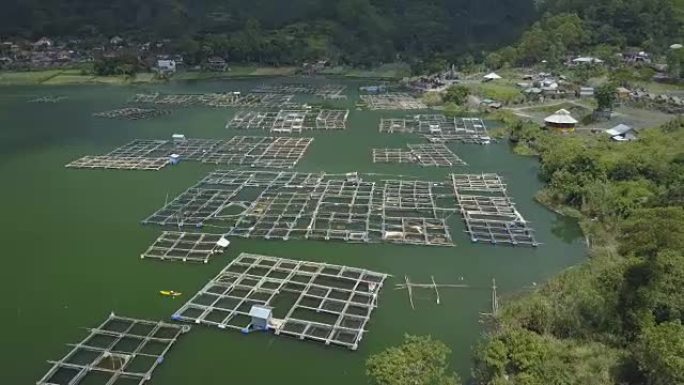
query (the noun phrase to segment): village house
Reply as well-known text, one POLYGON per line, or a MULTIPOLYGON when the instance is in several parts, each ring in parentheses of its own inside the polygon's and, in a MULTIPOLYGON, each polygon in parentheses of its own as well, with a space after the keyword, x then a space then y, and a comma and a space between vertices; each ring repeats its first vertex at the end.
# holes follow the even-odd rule
POLYGON ((615 92, 618 99, 627 99, 629 98, 632 91, 624 87, 618 87, 615 92))
POLYGON ((15 52, 19 49, 18 45, 10 41, 5 41, 0 44, 0 52, 6 53, 10 53, 15 52))
POLYGON ((32 44, 33 49, 46 49, 51 48, 54 44, 54 42, 50 39, 46 37, 42 37, 37 41, 32 44))
POLYGON ((605 133, 609 135, 612 140, 617 141, 632 141, 638 139, 637 135, 637 131, 633 128, 627 125, 623 124, 619 124, 619 125, 605 131, 605 133))
POLYGON ((11 65, 14 61, 13 59, 7 56, 4 56, 0 57, 0 68, 5 68, 11 65))
POLYGON ((649 54, 643 51, 630 51, 622 53, 622 58, 624 62, 631 64, 648 64, 652 62, 651 58, 649 54))
POLYGON ((124 40, 124 39, 119 36, 115 36, 110 39, 110 45, 120 47, 118 46, 123 46, 125 41, 124 40))
POLYGON ((219 72, 225 72, 228 68, 227 62, 224 58, 216 56, 215 56, 208 59, 205 65, 205 68, 210 71, 219 72))
POLYGON ((593 98, 595 94, 595 89, 592 87, 580 87, 578 91, 577 92, 577 97, 582 98, 593 98))
POLYGON ((159 73, 167 75, 175 73, 177 68, 177 64, 175 60, 171 59, 158 59, 156 67, 159 73))

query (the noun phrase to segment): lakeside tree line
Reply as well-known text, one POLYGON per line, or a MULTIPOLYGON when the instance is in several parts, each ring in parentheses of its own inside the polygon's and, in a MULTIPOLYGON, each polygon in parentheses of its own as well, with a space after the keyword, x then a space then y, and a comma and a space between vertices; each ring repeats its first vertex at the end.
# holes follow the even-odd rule
MULTIPOLYGON (((684 385, 684 296, 681 291, 684 286, 684 117, 678 117, 663 126, 639 133, 640 140, 627 143, 616 143, 603 136, 585 135, 571 136, 547 132, 534 123, 509 116, 505 119, 514 145, 522 145, 535 150, 541 160, 540 177, 547 183, 536 199, 549 206, 579 219, 590 246, 590 259, 582 265, 567 270, 532 292, 506 299, 500 313, 493 321, 481 343, 474 348, 473 381, 480 385, 684 385)), ((449 347, 429 337, 407 337, 404 344, 373 355, 367 360, 367 372, 374 385, 428 384, 433 385, 456 385, 462 383, 448 368, 449 347)))
POLYGON ((659 128, 640 132, 640 140, 628 143, 618 143, 594 136, 564 136, 548 133, 530 123, 518 122, 513 124, 513 138, 536 151, 541 159, 540 175, 547 184, 537 197, 542 202, 579 218, 590 245, 591 258, 583 265, 570 269, 549 281, 539 290, 507 302, 494 330, 476 350, 474 376, 478 384, 540 384, 626 384, 664 385, 684 384, 684 296, 680 291, 684 285, 684 118, 680 117, 659 128))

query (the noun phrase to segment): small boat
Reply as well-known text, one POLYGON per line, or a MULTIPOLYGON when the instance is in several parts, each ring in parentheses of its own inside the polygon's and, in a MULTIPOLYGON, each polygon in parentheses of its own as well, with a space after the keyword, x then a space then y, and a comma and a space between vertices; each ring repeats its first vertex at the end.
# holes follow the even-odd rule
POLYGON ((166 296, 174 297, 174 298, 182 295, 182 293, 173 291, 161 290, 160 293, 161 295, 166 296))

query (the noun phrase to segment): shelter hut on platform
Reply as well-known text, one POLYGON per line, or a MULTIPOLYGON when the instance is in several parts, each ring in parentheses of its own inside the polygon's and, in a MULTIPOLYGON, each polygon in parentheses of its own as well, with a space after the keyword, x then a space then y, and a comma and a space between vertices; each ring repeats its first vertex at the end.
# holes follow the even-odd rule
POLYGON ((577 126, 578 122, 575 118, 573 118, 570 112, 564 109, 562 109, 557 111, 552 115, 544 119, 545 124, 545 128, 559 132, 573 132, 577 126))
POLYGON ((258 305, 253 305, 250 310, 249 315, 251 318, 251 323, 249 327, 250 330, 268 330, 269 324, 271 320, 272 316, 272 308, 268 306, 258 305))

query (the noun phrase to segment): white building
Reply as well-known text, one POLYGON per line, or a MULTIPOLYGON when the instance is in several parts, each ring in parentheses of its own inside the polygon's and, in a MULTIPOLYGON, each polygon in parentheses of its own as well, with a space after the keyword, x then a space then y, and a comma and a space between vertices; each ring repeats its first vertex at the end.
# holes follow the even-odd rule
POLYGON ((158 70, 162 73, 175 73, 176 71, 176 61, 174 60, 158 60, 157 62, 157 66, 158 70))
POLYGON ((124 41, 124 39, 119 36, 115 36, 110 39, 110 44, 114 46, 119 46, 123 45, 124 41))
POLYGON ((589 98, 594 97, 595 93, 595 89, 592 87, 580 87, 578 94, 579 97, 584 98, 589 98))
POLYGON ((43 37, 37 41, 33 43, 33 47, 38 48, 49 48, 53 46, 54 42, 46 37, 43 37))

